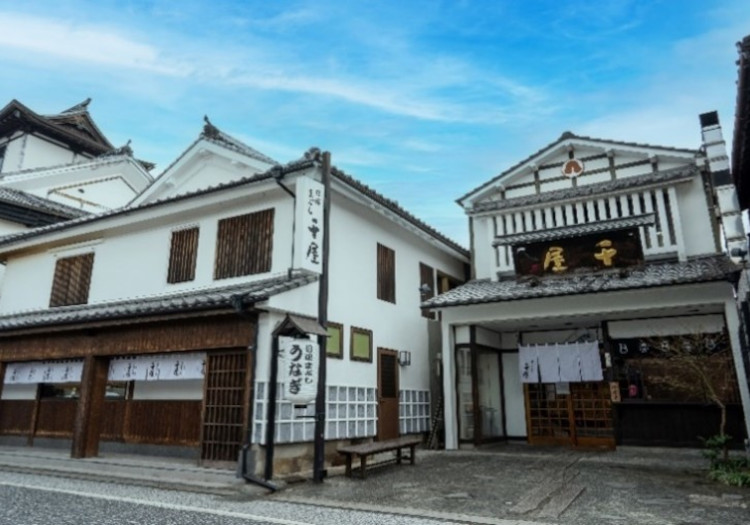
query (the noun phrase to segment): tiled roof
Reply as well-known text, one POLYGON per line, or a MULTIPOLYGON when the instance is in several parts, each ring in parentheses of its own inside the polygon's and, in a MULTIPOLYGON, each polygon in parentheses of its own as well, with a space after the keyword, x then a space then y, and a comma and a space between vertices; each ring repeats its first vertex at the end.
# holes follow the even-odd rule
POLYGON ((522 278, 518 280, 507 280, 495 282, 488 280, 474 280, 422 303, 422 308, 435 308, 512 301, 516 300, 617 291, 684 284, 728 280, 735 280, 741 268, 733 263, 724 255, 711 255, 692 259, 685 262, 647 264, 622 271, 611 271, 539 278, 522 278))
POLYGON ((471 195, 484 188, 490 186, 497 181, 526 163, 561 143, 567 140, 574 139, 591 142, 600 143, 604 145, 616 145, 639 148, 657 149, 680 153, 699 154, 699 150, 654 145, 643 143, 609 140, 578 135, 566 130, 558 139, 548 144, 512 166, 498 175, 474 189, 468 192, 455 201, 459 203, 471 195))
POLYGON ((114 320, 161 314, 167 314, 251 305, 283 292, 317 281, 317 275, 310 272, 298 271, 291 278, 286 274, 256 281, 220 287, 188 291, 153 297, 134 298, 104 303, 58 307, 11 314, 0 317, 0 331, 6 331, 43 326, 114 320))
MULTIPOLYGON (((39 228, 0 238, 0 247, 22 240, 35 237, 46 233, 68 229, 81 224, 86 224, 122 215, 130 214, 142 210, 166 204, 194 198, 231 188, 252 184, 274 178, 282 179, 284 175, 316 166, 315 161, 307 158, 302 158, 282 166, 277 165, 264 172, 207 188, 150 202, 133 207, 125 207, 112 210, 99 214, 39 228)), ((469 254, 467 250, 411 214, 391 200, 386 198, 374 190, 336 168, 332 168, 332 176, 392 211, 404 219, 468 258, 469 254)))
POLYGON ((117 153, 113 151, 82 162, 57 164, 56 165, 31 168, 3 173, 3 178, 8 178, 33 173, 41 173, 49 171, 66 172, 77 171, 83 169, 89 169, 118 164, 125 162, 134 162, 143 166, 143 162, 133 158, 131 155, 117 153))
POLYGON ((5 187, 0 187, 0 202, 3 202, 22 207, 35 211, 67 219, 88 216, 88 212, 46 199, 23 191, 5 187))
POLYGON ((565 189, 501 200, 480 202, 472 208, 472 212, 482 212, 536 205, 602 195, 649 185, 681 182, 691 180, 699 171, 697 166, 691 165, 641 175, 617 179, 605 182, 578 186, 565 189))
POLYGON ((208 141, 222 146, 226 148, 275 166, 278 162, 239 140, 223 132, 219 131, 217 135, 211 136, 206 135, 205 132, 201 135, 208 141))
POLYGON ((601 221, 591 223, 575 225, 517 234, 511 234, 503 236, 498 236, 493 242, 493 246, 539 242, 558 239, 623 229, 654 224, 655 220, 655 214, 645 214, 626 218, 601 221))

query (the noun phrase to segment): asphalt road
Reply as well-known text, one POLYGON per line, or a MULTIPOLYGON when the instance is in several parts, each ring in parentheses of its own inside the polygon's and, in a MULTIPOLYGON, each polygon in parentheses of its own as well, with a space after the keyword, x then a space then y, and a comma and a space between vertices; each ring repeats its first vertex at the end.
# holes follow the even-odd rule
POLYGON ((0 475, 0 525, 137 525, 239 525, 262 524, 285 525, 377 524, 394 525, 447 525, 448 521, 396 515, 380 512, 369 512, 272 501, 262 498, 249 499, 247 495, 223 496, 147 488, 110 483, 75 480, 65 478, 3 472, 0 475))

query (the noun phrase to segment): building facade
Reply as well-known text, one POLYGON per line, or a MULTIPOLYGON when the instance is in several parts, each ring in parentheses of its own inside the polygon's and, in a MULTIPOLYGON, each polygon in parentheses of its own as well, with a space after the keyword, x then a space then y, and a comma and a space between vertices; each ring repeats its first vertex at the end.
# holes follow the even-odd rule
POLYGON ((720 411, 676 357, 701 349, 719 400, 728 407, 728 432, 740 444, 748 432, 743 410, 749 403, 735 293, 740 268, 726 253, 746 253, 747 245, 717 113, 701 114, 703 147, 691 150, 596 139, 565 132, 559 139, 459 199, 471 224, 472 281, 426 302, 424 306, 438 310, 442 318, 446 435, 447 449, 499 439, 521 439, 533 444, 611 447, 621 444, 698 445, 699 437, 719 433, 720 411))
POLYGON ((242 448, 255 453, 255 472, 262 473, 269 444, 275 448, 272 467, 278 473, 305 470, 312 464, 313 402, 293 387, 299 366, 290 352, 280 361, 275 356, 291 336, 307 350, 319 332, 327 334, 326 437, 333 457, 336 442, 428 431, 430 415, 430 330, 438 321, 420 309, 420 302, 440 287, 464 280, 469 253, 389 200, 336 168, 332 169, 330 223, 328 326, 317 326, 319 277, 322 260, 320 210, 322 165, 318 151, 283 166, 207 123, 199 138, 128 206, 0 238, 0 255, 8 266, 0 301, 0 369, 4 378, 0 408, 0 432, 5 440, 34 444, 69 443, 74 457, 87 457, 112 448, 186 455, 207 464, 235 463, 242 448))

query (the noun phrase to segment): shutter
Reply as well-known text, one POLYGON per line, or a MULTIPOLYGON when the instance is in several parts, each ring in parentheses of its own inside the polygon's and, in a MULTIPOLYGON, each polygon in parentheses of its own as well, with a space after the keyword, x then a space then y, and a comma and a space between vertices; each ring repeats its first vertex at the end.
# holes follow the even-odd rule
POLYGON ((195 279, 195 274, 199 231, 199 227, 196 227, 172 232, 168 277, 168 283, 175 283, 191 281, 195 279))
POLYGON ((214 278, 220 279, 267 272, 271 270, 274 209, 269 209, 258 212, 220 220, 218 226, 216 259, 214 278))
POLYGON ((395 295, 395 252, 391 249, 380 244, 377 244, 377 285, 378 299, 390 302, 395 304, 396 300, 395 295))
POLYGON ((83 304, 87 304, 94 258, 94 253, 88 253, 82 255, 57 259, 54 278, 50 299, 50 307, 83 304))

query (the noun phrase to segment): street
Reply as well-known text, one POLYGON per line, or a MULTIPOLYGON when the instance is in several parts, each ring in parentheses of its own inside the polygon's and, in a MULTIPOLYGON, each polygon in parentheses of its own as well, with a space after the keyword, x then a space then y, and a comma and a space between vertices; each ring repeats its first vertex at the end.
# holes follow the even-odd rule
POLYGON ((0 525, 80 525, 85 524, 108 525, 234 525, 263 524, 288 525, 326 525, 334 523, 360 524, 421 525, 445 524, 450 522, 402 516, 378 512, 366 512, 255 499, 239 493, 235 496, 219 496, 188 492, 147 488, 120 484, 75 480, 66 478, 2 472, 0 476, 0 525))

